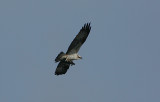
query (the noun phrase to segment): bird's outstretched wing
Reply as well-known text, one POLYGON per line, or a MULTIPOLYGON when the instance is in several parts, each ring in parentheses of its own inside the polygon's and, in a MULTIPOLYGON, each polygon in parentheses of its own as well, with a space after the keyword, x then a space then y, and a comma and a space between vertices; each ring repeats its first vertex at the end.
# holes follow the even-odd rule
POLYGON ((74 39, 70 45, 66 53, 66 54, 70 54, 77 53, 82 45, 86 40, 88 36, 91 29, 90 23, 86 23, 82 28, 75 38, 74 39))
POLYGON ((69 68, 70 67, 70 63, 65 61, 66 60, 61 60, 63 61, 60 61, 56 69, 55 74, 56 75, 58 75, 65 74, 69 68))

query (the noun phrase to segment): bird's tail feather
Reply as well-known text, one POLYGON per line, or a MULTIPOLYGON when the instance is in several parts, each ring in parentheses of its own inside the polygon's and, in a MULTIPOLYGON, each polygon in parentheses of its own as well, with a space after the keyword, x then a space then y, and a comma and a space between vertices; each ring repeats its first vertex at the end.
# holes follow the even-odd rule
POLYGON ((66 55, 65 54, 64 52, 60 52, 57 57, 56 56, 55 62, 57 62, 61 61, 62 56, 66 55))

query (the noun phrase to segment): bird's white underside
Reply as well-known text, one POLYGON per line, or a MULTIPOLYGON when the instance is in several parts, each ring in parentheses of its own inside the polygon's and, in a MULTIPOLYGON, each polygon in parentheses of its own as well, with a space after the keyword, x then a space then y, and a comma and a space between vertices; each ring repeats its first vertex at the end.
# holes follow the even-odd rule
POLYGON ((77 53, 75 54, 65 55, 61 58, 63 59, 64 57, 67 61, 72 60, 76 60, 81 59, 81 55, 80 57, 77 53))

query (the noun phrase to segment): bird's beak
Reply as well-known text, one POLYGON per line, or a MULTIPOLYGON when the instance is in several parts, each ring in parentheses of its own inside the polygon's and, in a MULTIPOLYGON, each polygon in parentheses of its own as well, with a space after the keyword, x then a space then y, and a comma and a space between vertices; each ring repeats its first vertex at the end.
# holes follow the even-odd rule
POLYGON ((82 57, 78 55, 79 58, 82 59, 82 57))

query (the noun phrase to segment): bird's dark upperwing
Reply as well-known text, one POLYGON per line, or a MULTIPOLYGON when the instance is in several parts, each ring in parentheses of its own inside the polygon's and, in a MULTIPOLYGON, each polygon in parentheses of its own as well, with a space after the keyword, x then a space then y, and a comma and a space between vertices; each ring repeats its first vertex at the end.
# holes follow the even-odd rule
POLYGON ((69 68, 70 67, 70 63, 65 61, 66 60, 61 60, 63 61, 60 61, 56 69, 55 74, 56 75, 58 75, 65 74, 69 68))
POLYGON ((72 42, 69 47, 66 53, 66 54, 70 54, 77 53, 82 45, 86 40, 88 36, 91 29, 90 23, 86 23, 88 24, 85 24, 77 35, 72 42))

